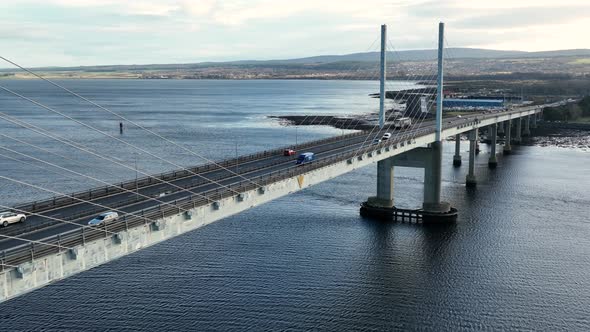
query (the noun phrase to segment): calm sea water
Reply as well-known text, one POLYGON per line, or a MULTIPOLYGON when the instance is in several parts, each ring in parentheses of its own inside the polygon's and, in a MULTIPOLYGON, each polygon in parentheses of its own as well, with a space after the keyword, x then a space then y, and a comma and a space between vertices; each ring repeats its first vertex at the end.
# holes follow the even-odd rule
MULTIPOLYGON (((464 187, 466 167, 452 168, 452 144, 445 144, 443 196, 461 211, 457 224, 442 227, 374 222, 360 218, 357 205, 375 192, 376 167, 367 167, 224 220, 4 303, 0 305, 0 326, 6 331, 92 331, 115 330, 143 331, 274 330, 430 330, 505 330, 590 331, 590 153, 582 151, 542 147, 518 147, 512 156, 499 157, 499 168, 488 170, 486 145, 477 159, 478 188, 471 190, 464 187)), ((233 156, 237 139, 240 153, 293 142, 295 131, 265 118, 267 114, 350 113, 373 110, 375 102, 366 95, 377 90, 376 82, 273 81, 65 81, 67 85, 104 104, 214 159, 233 156)), ((137 157, 140 168, 150 172, 173 168, 144 155, 130 157, 133 153, 87 130, 32 107, 4 94, 0 94, 0 111, 16 115, 128 162, 137 157)), ((4 84, 117 135, 119 123, 36 81, 0 81, 4 84)), ((418 207, 421 203, 423 174, 417 169, 396 168, 395 199, 400 207, 418 207)), ((91 184, 74 179, 61 178, 61 183, 33 168, 4 160, 1 172, 62 191, 91 184)), ((149 137, 140 130, 129 128, 124 137, 163 156, 174 156, 182 166, 198 162, 195 157, 149 137)), ((69 156, 74 152, 1 121, 0 131, 69 156)), ((0 197, 4 204, 41 194, 3 182, 0 197)), ((341 133, 329 128, 299 128, 298 139, 312 139, 341 133)), ((135 173, 104 164, 110 175, 97 172, 97 177, 133 177, 135 173)), ((2 138, 1 146, 32 152, 20 145, 2 138)), ((78 153, 76 161, 98 163, 78 153)), ((58 161, 56 156, 38 152, 43 158, 58 161)))

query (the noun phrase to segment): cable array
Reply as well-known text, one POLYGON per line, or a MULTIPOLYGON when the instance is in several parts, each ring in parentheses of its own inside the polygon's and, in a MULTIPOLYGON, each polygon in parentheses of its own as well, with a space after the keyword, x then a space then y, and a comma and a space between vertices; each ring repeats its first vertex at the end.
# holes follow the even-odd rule
MULTIPOLYGON (((174 187, 179 192, 185 192, 192 196, 199 196, 212 203, 210 196, 195 192, 194 188, 211 184, 215 186, 239 194, 230 186, 244 181, 260 186, 244 173, 232 170, 156 132, 73 91, 62 85, 18 64, 0 55, 1 59, 40 79, 93 106, 98 109, 132 125, 166 143, 207 162, 230 174, 223 180, 238 180, 229 184, 222 183, 173 162, 135 144, 129 142, 34 99, 1 85, 0 90, 75 123, 89 130, 141 153, 149 156, 202 179, 203 183, 188 189, 178 185, 172 181, 166 181, 126 164, 115 158, 109 157, 85 145, 49 131, 29 122, 18 119, 0 111, 0 119, 72 148, 85 154, 125 169, 139 173, 159 183, 174 187)), ((86 174, 72 170, 28 153, 23 153, 5 146, 0 146, 1 150, 17 155, 25 160, 2 154, 7 159, 73 179, 85 178, 142 198, 141 202, 152 201, 160 205, 178 207, 173 203, 132 190, 123 188, 86 174), (32 160, 38 164, 27 161, 32 160)), ((80 204, 86 204, 103 209, 119 212, 123 214, 148 220, 141 215, 77 197, 17 179, 0 175, 0 179, 63 197, 68 197, 80 204)), ((392 92, 394 101, 404 101, 416 86, 411 82, 426 83, 428 90, 437 73, 430 75, 411 74, 398 91, 393 82, 386 82, 385 99, 389 88, 392 92)), ((105 174, 114 175, 92 164, 79 161, 26 141, 0 133, 1 137, 70 162, 86 169, 94 168, 105 174)), ((420 107, 414 107, 408 114, 406 109, 403 116, 418 119, 410 125, 397 131, 392 139, 413 138, 427 117, 419 116, 421 112, 420 107)), ((391 112, 386 117, 385 123, 390 123, 386 128, 373 127, 365 133, 364 139, 354 151, 355 156, 365 145, 389 130, 394 123, 389 120, 395 112, 391 112)), ((46 219, 83 228, 97 228, 40 213, 34 213, 0 205, 1 208, 15 210, 46 219)), ((19 237, 0 234, 0 236, 8 239, 54 246, 59 245, 19 237)), ((346 80, 352 77, 356 78, 365 63, 358 63, 354 69, 349 69, 349 74, 341 78, 346 80)), ((386 55, 397 55, 401 63, 401 57, 389 39, 386 44, 386 55)), ((373 70, 367 69, 362 79, 374 80, 379 73, 378 67, 373 70)), ((346 128, 346 121, 341 125, 348 130, 355 130, 361 122, 357 119, 356 124, 351 128, 346 128)), ((372 50, 378 38, 376 38, 366 52, 372 50)), ((434 102, 433 97, 427 103, 428 110, 434 102)), ((303 119, 302 124, 312 115, 307 114, 303 119)), ((320 114, 316 114, 310 124, 315 122, 320 114)), ((316 125, 322 125, 327 115, 316 125)), ((370 105, 371 109, 377 108, 370 105)), ((351 117, 352 122, 356 117, 351 117)), ((326 125, 330 125, 331 119, 326 125)))

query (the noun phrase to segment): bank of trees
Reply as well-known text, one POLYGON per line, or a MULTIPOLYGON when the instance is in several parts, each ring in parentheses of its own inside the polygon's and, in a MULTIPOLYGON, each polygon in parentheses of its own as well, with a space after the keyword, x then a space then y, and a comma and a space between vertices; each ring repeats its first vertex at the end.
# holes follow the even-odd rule
POLYGON ((545 120, 550 121, 573 121, 577 120, 582 117, 590 117, 590 96, 585 96, 581 101, 576 104, 571 104, 559 107, 550 108, 546 108, 543 112, 543 116, 545 120))
POLYGON ((582 111, 582 115, 585 117, 590 117, 590 96, 585 96, 578 104, 582 111))

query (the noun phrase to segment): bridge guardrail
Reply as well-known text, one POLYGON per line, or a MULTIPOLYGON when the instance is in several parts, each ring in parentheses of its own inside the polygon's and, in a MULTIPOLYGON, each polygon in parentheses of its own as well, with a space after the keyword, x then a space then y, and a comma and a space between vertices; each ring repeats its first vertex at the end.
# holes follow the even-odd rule
MULTIPOLYGON (((201 206, 235 195, 235 192, 245 192, 258 188, 253 182, 263 186, 288 178, 294 177, 325 166, 372 152, 387 146, 395 149, 412 141, 417 135, 434 133, 433 129, 424 128, 412 133, 402 135, 402 137, 385 141, 377 145, 369 144, 361 148, 333 155, 304 166, 275 171, 268 174, 241 181, 231 185, 224 189, 215 188, 202 193, 198 198, 192 195, 175 201, 169 206, 159 205, 133 213, 136 215, 123 215, 118 223, 106 224, 101 228, 94 228, 82 227, 46 238, 38 241, 43 243, 35 243, 20 245, 4 251, 0 256, 0 271, 4 270, 6 266, 14 266, 39 257, 63 251, 85 242, 107 237, 111 234, 133 227, 148 223, 158 219, 177 214, 184 210, 201 206)), ((452 125, 444 124, 445 129, 456 127, 456 123, 452 125)), ((510 111, 509 113, 517 113, 528 110, 510 111)), ((471 120, 467 120, 466 123, 477 124, 471 120)), ((352 133, 360 136, 366 132, 352 133)), ((491 114, 484 118, 493 117, 497 115, 491 114)), ((341 139, 340 135, 335 139, 341 139)))
MULTIPOLYGON (((2 234, 11 236, 34 231, 62 223, 60 221, 50 220, 49 221, 39 224, 28 226, 25 224, 21 227, 15 227, 8 230, 2 230, 2 234)), ((181 185, 182 189, 176 188, 169 188, 169 195, 177 193, 183 190, 192 191, 194 188, 211 183, 211 181, 220 181, 228 178, 225 174, 221 174, 216 176, 210 176, 205 179, 199 179, 196 181, 192 181, 191 184, 181 185)), ((158 195, 151 195, 151 198, 141 198, 137 197, 113 203, 106 203, 100 204, 112 209, 116 209, 123 206, 134 203, 158 198, 158 195)), ((85 212, 74 214, 62 219, 69 221, 76 220, 83 217, 87 217, 95 215, 105 210, 105 207, 91 207, 93 208, 83 210, 85 212)), ((263 167, 255 166, 240 166, 240 175, 265 168, 272 167, 283 163, 287 161, 287 159, 282 159, 274 162, 263 167)), ((73 201, 76 202, 81 198, 74 198, 73 201)), ((354 133, 351 137, 360 134, 354 133)), ((229 178, 233 178, 238 176, 230 176, 229 178)), ((234 164, 228 167, 233 168, 234 164)), ((289 160, 294 160, 294 158, 290 158, 289 160)), ((340 136, 336 138, 341 138, 340 136)))
MULTIPOLYGON (((142 224, 146 224, 151 221, 179 213, 184 210, 208 204, 235 195, 234 191, 243 192, 258 188, 252 181, 264 186, 280 180, 306 173, 333 163, 338 160, 345 160, 360 153, 364 154, 368 151, 376 149, 377 146, 370 145, 361 149, 337 154, 310 164, 285 170, 274 171, 268 174, 251 178, 252 183, 246 180, 230 185, 230 189, 223 189, 215 188, 203 193, 203 197, 191 196, 175 201, 173 206, 166 206, 160 205, 133 213, 142 217, 123 215, 120 222, 105 225, 105 229, 83 227, 43 239, 38 241, 50 244, 37 243, 21 245, 2 252, 0 256, 0 262, 9 266, 17 264, 50 254, 60 252, 76 245, 100 238, 108 237, 111 232, 115 233, 130 227, 136 227, 142 224)), ((380 143, 379 148, 385 146, 380 143)), ((391 141, 392 145, 397 143, 391 141)))
POLYGON ((162 181, 171 181, 203 172, 208 172, 230 167, 234 165, 264 158, 280 153, 286 148, 293 148, 300 149, 319 144, 326 144, 344 138, 351 138, 362 134, 362 132, 355 132, 344 135, 331 137, 323 139, 299 144, 295 146, 290 146, 263 151, 213 163, 206 164, 168 172, 143 177, 133 180, 113 184, 60 196, 56 196, 48 199, 35 201, 19 205, 13 206, 13 209, 30 213, 36 213, 73 204, 77 202, 76 198, 84 200, 92 200, 103 197, 108 195, 115 194, 159 183, 165 183, 162 181))

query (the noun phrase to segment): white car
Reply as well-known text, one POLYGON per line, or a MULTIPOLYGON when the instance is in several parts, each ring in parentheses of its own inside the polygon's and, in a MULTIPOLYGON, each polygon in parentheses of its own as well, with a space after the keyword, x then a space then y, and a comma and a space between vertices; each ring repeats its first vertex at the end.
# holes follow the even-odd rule
POLYGON ((385 133, 382 138, 382 140, 387 140, 392 137, 391 133, 385 133))
POLYGON ((114 212, 106 212, 102 214, 101 214, 88 222, 88 225, 95 226, 101 225, 102 224, 106 222, 114 221, 114 220, 118 219, 118 213, 114 212))
POLYGON ((25 215, 21 213, 7 212, 0 212, 0 223, 3 227, 7 227, 10 224, 19 222, 23 222, 27 219, 25 215))

